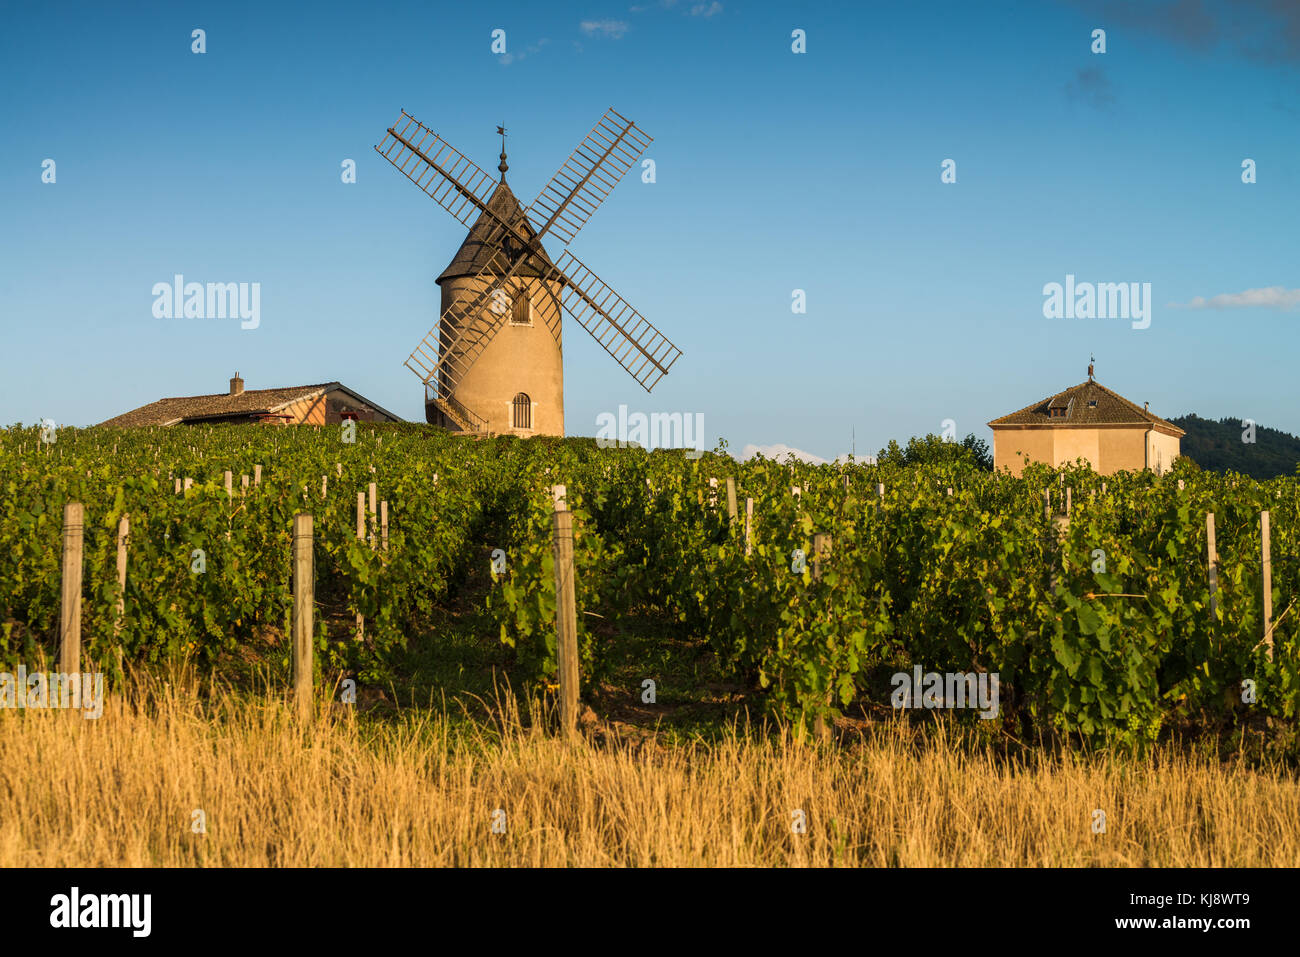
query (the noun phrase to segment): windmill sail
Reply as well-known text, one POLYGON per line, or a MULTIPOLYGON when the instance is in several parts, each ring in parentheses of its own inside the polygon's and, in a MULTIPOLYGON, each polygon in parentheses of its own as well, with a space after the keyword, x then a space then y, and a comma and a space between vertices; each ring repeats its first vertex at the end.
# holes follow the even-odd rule
POLYGON ((633 123, 611 108, 583 140, 539 194, 527 211, 528 219, 539 237, 550 234, 558 236, 565 245, 569 244, 631 166, 635 164, 653 140, 633 123))
POLYGON ((565 310, 574 319, 649 392, 683 353, 634 308, 567 250, 556 262, 563 283, 561 298, 565 310))
POLYGON ((439 136, 403 111, 400 119, 375 149, 421 189, 467 226, 488 209, 488 202, 497 184, 495 180, 439 136))

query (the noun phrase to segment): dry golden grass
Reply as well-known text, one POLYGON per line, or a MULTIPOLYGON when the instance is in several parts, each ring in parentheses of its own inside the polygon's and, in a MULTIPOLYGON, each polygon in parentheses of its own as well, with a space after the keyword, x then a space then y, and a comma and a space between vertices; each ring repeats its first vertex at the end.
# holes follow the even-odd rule
POLYGON ((505 721, 494 731, 429 712, 382 722, 359 722, 330 713, 302 729, 279 700, 230 695, 204 696, 172 685, 142 693, 134 704, 109 698, 103 718, 92 722, 68 713, 0 711, 0 866, 384 866, 517 865, 539 866, 1024 865, 1294 866, 1300 863, 1300 784, 1284 769, 1257 771, 1164 752, 1148 762, 1046 756, 1028 768, 932 736, 920 744, 904 724, 882 728, 851 747, 815 748, 760 734, 738 733, 712 744, 636 749, 565 743, 505 721), (493 810, 506 811, 506 834, 491 833, 493 810), (206 835, 190 830, 195 809, 206 812, 206 835), (1094 808, 1106 811, 1106 833, 1092 832, 1094 808), (807 833, 792 832, 792 810, 806 814, 807 833))

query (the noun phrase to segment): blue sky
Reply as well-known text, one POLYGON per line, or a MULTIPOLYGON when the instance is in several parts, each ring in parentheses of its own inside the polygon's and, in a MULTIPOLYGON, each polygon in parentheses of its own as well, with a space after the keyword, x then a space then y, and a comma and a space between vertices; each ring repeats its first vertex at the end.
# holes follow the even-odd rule
POLYGON ((460 244, 465 230, 372 150, 403 107, 493 173, 501 121, 509 127, 510 184, 527 202, 610 105, 654 137, 655 183, 630 173, 569 247, 686 353, 649 396, 574 323, 565 329, 567 431, 592 436, 601 411, 703 412, 707 434, 732 446, 786 444, 823 457, 875 451, 889 439, 940 430, 943 419, 991 441, 985 422, 1082 380, 1093 352, 1099 381, 1161 414, 1237 415, 1300 434, 1294 363, 1298 350, 1297 201, 1300 191, 1300 6, 1270 0, 1097 3, 798 4, 722 0, 575 3, 260 3, 8 5, 0 28, 0 314, 7 357, 0 421, 94 423, 160 397, 221 391, 237 369, 250 389, 337 380, 406 418, 422 419, 422 386, 401 363, 438 316, 436 277, 460 244), (1082 282, 1151 282, 1154 314, 1147 330, 1118 319, 1044 319, 1042 286, 1070 274, 1082 282), (261 323, 154 318, 152 287, 179 272, 192 281, 261 283, 261 323), (492 30, 505 29, 509 60, 491 52, 492 30), (807 313, 791 313, 792 290, 806 290, 807 313), (343 160, 357 161, 357 183, 341 183, 343 160), (191 53, 193 29, 206 30, 206 54, 191 53), (1093 29, 1106 30, 1106 53, 1091 53, 1093 29), (941 183, 943 160, 956 161, 957 183, 941 183), (792 53, 792 30, 806 31, 807 53, 792 53), (1255 160, 1257 183, 1242 183, 1244 158, 1255 160), (41 182, 44 159, 56 161, 56 183, 41 182))

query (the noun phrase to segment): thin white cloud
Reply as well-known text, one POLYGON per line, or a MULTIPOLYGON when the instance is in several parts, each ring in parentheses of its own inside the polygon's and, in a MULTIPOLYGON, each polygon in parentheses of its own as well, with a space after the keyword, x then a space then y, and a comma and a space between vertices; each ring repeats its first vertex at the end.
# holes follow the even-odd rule
POLYGON ((827 460, 784 444, 779 443, 770 445, 747 444, 741 451, 741 462, 760 454, 767 458, 784 463, 791 454, 798 460, 813 465, 827 464, 827 460))
POLYGON ((1288 289, 1282 286, 1266 287, 1248 289, 1242 292, 1221 294, 1208 298, 1196 296, 1190 302, 1182 304, 1176 303, 1170 304, 1176 308, 1200 309, 1255 308, 1289 309, 1300 305, 1300 289, 1288 289))
POLYGON ((698 3, 692 6, 689 15, 707 18, 711 17, 723 11, 723 5, 717 0, 712 0, 712 3, 698 3))
POLYGON ((626 21, 606 19, 602 20, 589 20, 580 22, 580 29, 586 35, 592 37, 598 36, 613 39, 619 39, 627 33, 629 26, 626 21))

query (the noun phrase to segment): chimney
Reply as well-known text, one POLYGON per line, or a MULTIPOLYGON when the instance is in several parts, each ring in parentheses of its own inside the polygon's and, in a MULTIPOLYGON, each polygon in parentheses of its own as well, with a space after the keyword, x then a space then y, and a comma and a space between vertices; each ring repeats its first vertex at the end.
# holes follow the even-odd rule
POLYGON ((231 378, 229 392, 230 395, 238 395, 244 393, 244 380, 240 377, 237 371, 235 377, 231 378))

